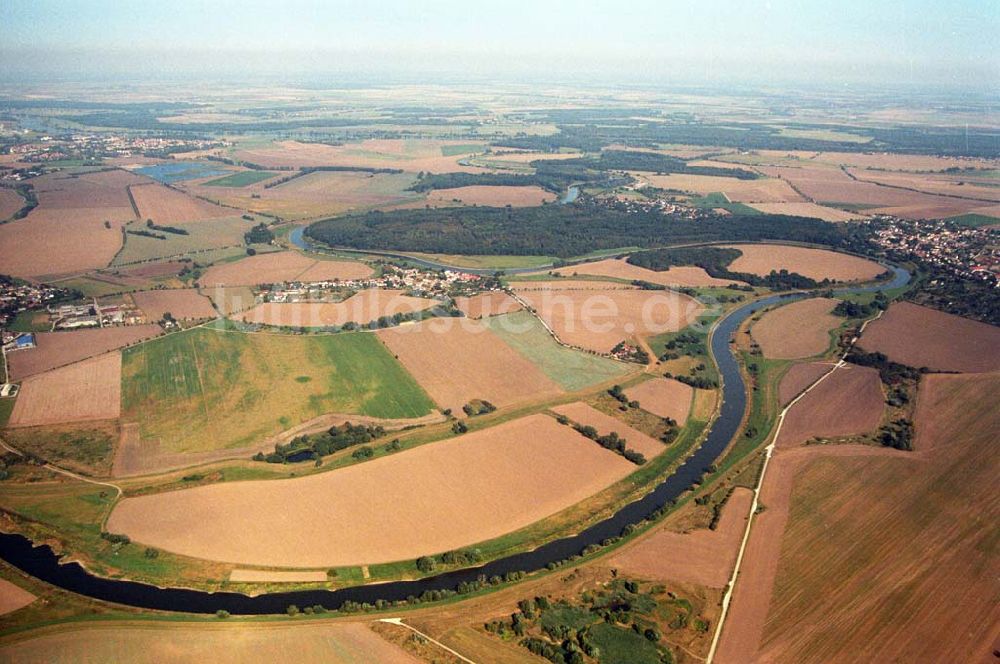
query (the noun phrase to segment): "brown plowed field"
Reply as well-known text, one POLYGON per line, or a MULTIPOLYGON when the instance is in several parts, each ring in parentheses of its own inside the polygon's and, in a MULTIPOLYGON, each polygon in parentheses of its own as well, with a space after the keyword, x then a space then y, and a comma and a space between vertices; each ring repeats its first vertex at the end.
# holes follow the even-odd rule
POLYGON ((33 594, 4 579, 0 579, 0 615, 6 614, 28 605, 36 599, 33 594))
POLYGON ((188 624, 159 622, 147 623, 114 623, 92 626, 78 626, 37 635, 29 634, 16 642, 0 647, 0 659, 13 662, 129 662, 135 664, 163 664, 167 662, 211 662, 221 664, 250 664, 260 662, 294 661, 303 664, 356 664, 360 662, 376 662, 388 664, 423 664, 421 660, 379 637, 364 623, 323 622, 294 625, 280 625, 273 623, 188 624))
POLYGON ((160 184, 146 184, 129 187, 139 211, 139 217, 143 220, 151 219, 158 224, 166 224, 197 221, 220 217, 229 217, 240 212, 206 202, 160 184))
POLYGON ((216 312, 209 299, 194 289, 175 289, 171 290, 156 290, 136 292, 132 297, 137 307, 142 310, 149 321, 159 321, 167 311, 176 319, 195 319, 212 318, 216 316, 216 312))
POLYGON ((833 369, 833 363, 822 362, 797 363, 791 366, 781 380, 779 387, 779 400, 782 406, 786 405, 799 394, 813 383, 821 376, 833 369))
POLYGON ((12 189, 0 187, 0 221, 6 220, 23 207, 24 203, 23 199, 12 189))
POLYGON ((648 460, 662 452, 666 447, 663 443, 635 429, 615 418, 597 410, 582 401, 563 405, 552 408, 553 412, 564 415, 574 422, 583 425, 589 425, 595 427, 601 436, 615 431, 621 438, 626 439, 626 447, 642 453, 648 460))
POLYGON ((754 203, 752 207, 765 213, 772 214, 818 218, 830 222, 846 222, 865 218, 864 215, 824 206, 809 202, 792 202, 788 203, 754 203))
POLYGON ((318 143, 302 143, 295 141, 280 141, 264 147, 241 150, 236 153, 236 158, 269 167, 348 166, 371 168, 392 168, 414 173, 422 171, 434 173, 455 172, 484 172, 479 168, 463 166, 459 162, 467 158, 469 154, 443 156, 441 146, 463 144, 462 141, 423 140, 417 139, 370 139, 363 141, 334 146, 318 143))
POLYGON ((125 186, 132 175, 121 171, 86 174, 78 177, 56 174, 42 176, 32 180, 40 204, 26 218, 0 225, 0 262, 4 273, 24 277, 38 277, 75 274, 107 266, 122 246, 121 225, 135 218, 125 186), (105 221, 109 222, 110 228, 105 228, 105 221))
POLYGON ((669 286, 725 286, 739 282, 711 277, 701 268, 692 266, 672 267, 664 271, 656 271, 629 264, 625 259, 607 259, 563 268, 552 271, 565 277, 571 277, 575 275, 589 275, 611 277, 629 280, 639 280, 669 286))
POLYGON ((322 474, 287 480, 232 482, 127 499, 115 506, 107 529, 129 535, 135 541, 199 558, 265 566, 322 567, 396 561, 472 545, 516 530, 570 507, 633 471, 635 465, 591 442, 549 416, 538 414, 476 432, 322 474))
POLYGON ((800 399, 788 412, 776 444, 780 448, 798 446, 815 437, 834 437, 865 433, 877 429, 884 409, 884 398, 877 370, 848 364, 836 370, 800 399))
POLYGON ((561 393, 559 386, 532 363, 497 337, 480 323, 466 319, 448 319, 442 318, 381 330, 377 334, 439 406, 460 413, 462 406, 474 399, 484 399, 499 407, 561 393))
POLYGON ((469 297, 455 297, 455 306, 469 318, 476 319, 519 311, 524 307, 505 292, 489 292, 469 297))
POLYGON ((433 190, 427 194, 426 202, 433 206, 442 204, 446 205, 457 204, 502 207, 509 205, 515 207, 538 206, 556 199, 556 195, 536 186, 494 186, 477 185, 457 188, 433 190))
POLYGON ((1000 202, 1000 191, 997 187, 997 179, 978 176, 973 172, 958 174, 924 173, 901 173, 868 171, 852 169, 852 174, 859 179, 909 189, 914 189, 928 193, 979 199, 983 201, 982 205, 987 205, 993 202, 1000 202))
POLYGON ((609 560, 608 564, 626 575, 634 575, 647 579, 687 582, 714 588, 722 588, 728 583, 744 532, 753 495, 749 489, 737 488, 726 503, 716 530, 702 529, 687 533, 678 533, 663 529, 625 548, 609 560))
POLYGON ((831 342, 830 331, 838 327, 844 319, 830 313, 839 301, 831 298, 810 298, 781 306, 764 314, 751 328, 751 335, 760 347, 764 357, 772 359, 799 359, 823 353, 829 348, 831 342))
POLYGON ((263 303, 241 313, 239 317, 245 322, 275 326, 298 327, 318 327, 339 326, 351 321, 360 324, 366 324, 383 316, 412 313, 430 308, 441 303, 437 300, 407 296, 401 290, 379 289, 365 289, 341 302, 263 303))
POLYGON ((1000 328, 906 302, 899 302, 891 305, 882 317, 867 326, 859 342, 862 348, 871 352, 881 352, 894 361, 918 368, 925 367, 938 370, 968 372, 984 372, 1000 370, 1000 328))
MULTIPOLYGON (((740 584, 746 584, 745 600, 770 595, 770 603, 742 604, 736 596, 724 636, 719 661, 789 661, 800 662, 865 661, 990 662, 1000 622, 994 542, 1000 514, 1000 497, 993 487, 998 468, 995 444, 1000 427, 1000 412, 994 407, 1000 374, 924 377, 917 402, 930 404, 916 413, 917 453, 909 453, 844 446, 782 452, 775 457, 775 469, 789 466, 783 477, 768 472, 765 487, 780 479, 789 502, 766 498, 759 526, 776 511, 787 512, 787 526, 769 534, 764 559, 748 551, 740 584), (726 644, 729 626, 744 634, 741 644, 726 644), (762 567, 773 568, 771 579, 757 578, 762 567)), ((757 533, 757 523, 750 541, 763 540, 768 533, 757 533)))
POLYGON ((564 343, 599 352, 608 352, 621 341, 634 337, 644 337, 684 328, 696 319, 703 307, 695 300, 685 295, 669 291, 621 290, 523 290, 518 293, 556 333, 564 343))
POLYGON ((209 268, 199 280, 201 287, 230 286, 246 286, 293 281, 317 281, 362 279, 372 275, 372 269, 364 263, 349 261, 319 261, 291 251, 259 254, 232 262, 216 265, 209 268))
POLYGON ((820 249, 782 245, 745 245, 728 245, 741 251, 743 255, 732 262, 728 268, 733 271, 749 273, 765 277, 773 270, 785 269, 816 280, 829 279, 839 281, 865 281, 875 278, 886 270, 875 262, 841 253, 820 249))
POLYGON ((805 200, 786 182, 776 178, 769 178, 753 180, 742 180, 730 177, 680 174, 661 175, 635 174, 640 180, 648 181, 654 187, 671 190, 675 190, 703 195, 718 192, 725 194, 733 202, 753 203, 762 202, 766 203, 797 202, 805 200))
POLYGON ((625 393, 629 400, 635 400, 639 402, 641 408, 661 417, 674 419, 679 425, 683 425, 687 420, 691 407, 694 391, 691 387, 674 379, 654 378, 627 389, 625 393))
POLYGON ((116 419, 120 416, 121 396, 121 353, 114 352, 24 379, 9 422, 11 427, 33 426, 82 421, 116 419))
POLYGON ((8 369, 13 380, 17 380, 131 345, 139 341, 157 336, 164 331, 156 324, 58 332, 35 333, 36 348, 15 351, 7 354, 8 369))

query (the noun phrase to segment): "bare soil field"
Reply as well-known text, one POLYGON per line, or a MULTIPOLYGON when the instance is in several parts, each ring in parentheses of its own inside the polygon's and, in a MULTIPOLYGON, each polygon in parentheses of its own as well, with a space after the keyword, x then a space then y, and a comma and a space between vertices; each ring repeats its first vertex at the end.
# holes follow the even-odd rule
POLYGON ((629 280, 639 280, 667 286, 724 286, 740 282, 710 277, 703 268, 691 266, 672 267, 664 271, 656 271, 630 264, 624 259, 607 259, 594 262, 580 264, 551 271, 568 278, 577 275, 588 275, 610 277, 629 280))
POLYGON ((820 249, 782 245, 752 244, 728 245, 739 250, 744 254, 729 265, 729 270, 766 276, 773 270, 785 269, 816 280, 828 279, 839 281, 865 281, 875 278, 886 270, 875 262, 841 253, 820 249))
POLYGON ((809 202, 792 202, 790 203, 755 203, 751 206, 763 213, 817 218, 828 222, 844 222, 864 219, 865 215, 819 205, 809 202))
POLYGON ((287 480, 234 482, 126 499, 116 506, 107 529, 129 535, 133 540, 199 558, 265 566, 322 567, 396 561, 467 546, 512 532, 577 503, 630 473, 636 466, 616 455, 611 454, 550 417, 538 414, 454 438, 326 473, 287 480), (511 496, 518 496, 517 506, 511 504, 511 496))
MULTIPOLYGON (((468 156, 461 154, 445 156, 442 151, 442 146, 463 144, 462 141, 427 140, 421 139, 369 139, 363 141, 336 146, 317 143, 303 143, 295 141, 280 141, 264 147, 240 150, 236 154, 236 158, 269 167, 350 166, 369 168, 392 168, 414 173, 422 171, 435 173, 450 172, 483 172, 479 168, 463 166, 459 163, 468 156)), ((482 143, 468 143, 476 147, 482 143)))
POLYGON ((201 288, 210 288, 220 286, 245 286, 292 281, 317 281, 362 279, 372 274, 372 269, 364 263, 349 261, 322 261, 310 258, 293 251, 285 251, 251 256, 232 262, 215 265, 209 268, 198 281, 201 288))
POLYGON ((23 199, 12 189, 0 187, 0 221, 6 220, 23 207, 24 203, 23 199))
POLYGON ((642 453, 649 460, 667 449, 663 443, 635 429, 621 421, 594 408, 584 402, 575 402, 551 408, 553 412, 566 416, 573 422, 583 425, 589 425, 595 427, 601 436, 615 431, 622 438, 626 439, 626 447, 642 453))
POLYGON ((901 187, 934 194, 980 199, 983 205, 1000 202, 1000 188, 995 178, 977 177, 975 173, 948 174, 877 172, 852 169, 851 174, 862 180, 881 183, 894 187, 901 187))
POLYGON ((776 443, 777 448, 795 447, 817 437, 823 438, 853 435, 872 431, 878 427, 884 410, 884 398, 877 370, 848 364, 836 370, 800 399, 788 412, 776 443))
POLYGON ((9 421, 11 427, 33 426, 82 421, 115 419, 120 416, 121 398, 121 353, 113 352, 27 378, 23 383, 9 421))
POLYGON ((1000 370, 1000 329, 993 326, 906 302, 899 302, 891 305, 882 317, 867 326, 859 342, 860 346, 870 352, 881 352, 894 361, 918 368, 923 367, 945 371, 984 372, 1000 370))
POLYGON ((853 179, 841 170, 835 167, 806 165, 801 167, 761 166, 760 170, 770 176, 784 179, 812 201, 823 205, 862 205, 870 207, 865 213, 896 214, 913 218, 926 218, 955 216, 984 205, 983 201, 965 200, 881 186, 853 179))
MULTIPOLYGON (((226 188, 199 186, 196 182, 186 185, 187 189, 223 204, 279 216, 284 219, 302 219, 336 215, 346 212, 393 206, 423 199, 421 194, 406 190, 416 179, 412 173, 386 173, 376 174, 361 172, 328 172, 313 172, 276 186, 266 187, 268 180, 244 188, 226 188)), ((288 172, 279 174, 287 177, 288 172)))
POLYGON ((799 359, 823 353, 829 348, 831 343, 830 332, 842 323, 843 319, 830 313, 839 301, 832 298, 810 298, 781 306, 765 313, 751 328, 751 336, 756 341, 765 357, 771 359, 799 359))
POLYGON ((747 488, 736 488, 724 507, 716 530, 700 529, 685 533, 678 533, 662 528, 612 557, 607 563, 626 575, 635 575, 643 578, 674 581, 689 582, 713 588, 722 588, 728 583, 745 528, 753 493, 747 488))
POLYGON ((644 382, 624 390, 628 399, 638 401, 642 409, 664 418, 673 418, 681 427, 685 424, 691 409, 694 392, 693 388, 676 380, 658 377, 644 382))
POLYGON ((230 573, 229 581, 236 583, 324 583, 328 580, 327 570, 311 571, 286 571, 239 569, 235 569, 230 573))
POLYGON ((199 221, 212 218, 230 216, 234 215, 234 210, 211 204, 160 184, 151 183, 142 185, 133 185, 129 189, 139 211, 139 216, 141 220, 152 219, 155 223, 164 224, 199 221))
POLYGON ((602 353, 608 352, 621 341, 634 337, 644 337, 681 329, 696 319, 703 307, 695 300, 685 295, 669 291, 619 290, 523 290, 518 293, 556 333, 564 343, 602 353))
POLYGON ((136 664, 162 664, 166 662, 199 661, 226 664, 248 664, 266 661, 295 661, 304 664, 355 664, 359 662, 384 662, 388 664, 421 664, 421 660, 381 638, 364 623, 325 622, 291 625, 258 622, 223 624, 170 623, 159 621, 78 626, 36 634, 29 633, 16 642, 0 647, 0 659, 30 664, 48 662, 132 662, 136 664))
POLYGON ((800 393, 832 368, 833 364, 825 362, 809 362, 795 364, 791 366, 781 380, 779 387, 779 400, 782 406, 786 405, 800 393))
POLYGON ((510 205, 514 207, 521 207, 538 206, 556 199, 556 195, 536 186, 495 186, 478 185, 448 189, 440 189, 429 192, 425 201, 432 206, 457 204, 499 207, 510 205))
POLYGON ((195 319, 212 318, 216 316, 216 312, 209 299, 194 289, 173 289, 169 290, 156 290, 136 292, 131 296, 138 308, 142 310, 149 321, 157 321, 162 319, 165 313, 169 313, 176 319, 195 319))
POLYGON ((522 305, 505 292, 490 292, 468 297, 455 297, 455 306, 470 319, 474 319, 516 312, 522 309, 522 305))
POLYGON ((0 579, 0 615, 5 615, 30 604, 37 598, 34 595, 11 582, 4 579, 0 579))
POLYGON ((678 174, 660 175, 636 174, 640 181, 645 180, 655 187, 664 189, 682 191, 702 195, 718 192, 725 194, 731 201, 747 203, 769 203, 800 202, 804 200, 787 182, 777 178, 747 180, 718 176, 678 174))
POLYGON ((929 155, 914 155, 879 153, 859 153, 823 152, 818 154, 804 153, 810 155, 814 161, 859 168, 887 171, 939 171, 951 168, 966 168, 995 169, 1000 168, 1000 160, 979 159, 963 157, 944 157, 929 155))
POLYGON ((103 267, 111 261, 122 245, 121 224, 135 218, 125 187, 126 179, 136 177, 121 171, 72 176, 61 174, 46 175, 32 180, 40 204, 26 218, 0 225, 0 260, 4 273, 25 277, 37 277, 75 274, 103 267))
POLYGON ((149 324, 132 326, 70 331, 36 333, 35 338, 37 344, 35 348, 15 351, 7 354, 8 366, 12 379, 18 380, 59 367, 102 354, 157 336, 163 332, 161 326, 149 324))
MULTIPOLYGON (((993 444, 1000 429, 1000 413, 994 406, 1000 375, 929 376, 921 384, 918 402, 927 406, 916 413, 917 453, 859 455, 850 448, 813 450, 797 459, 784 481, 791 508, 769 501, 766 518, 776 506, 789 512, 781 544, 768 549, 775 569, 770 604, 763 607, 766 616, 741 614, 734 597, 732 624, 745 629, 749 619, 758 622, 757 631, 739 652, 743 657, 719 661, 743 661, 761 645, 755 661, 829 662, 834 661, 989 661, 996 642, 1000 608, 996 601, 995 525, 1000 518, 1000 497, 991 487, 998 468, 993 444)), ((751 576, 759 566, 746 567, 751 576)))
POLYGON ((403 295, 405 291, 386 289, 365 289, 341 302, 262 303, 240 314, 239 318, 246 322, 273 326, 296 327, 320 327, 339 326, 349 322, 364 324, 384 316, 411 313, 428 309, 441 303, 437 300, 403 295))
POLYGON ((502 341, 480 323, 466 319, 434 319, 418 323, 380 330, 378 336, 439 406, 460 413, 462 406, 474 399, 484 399, 499 407, 561 393, 559 386, 531 362, 502 341))

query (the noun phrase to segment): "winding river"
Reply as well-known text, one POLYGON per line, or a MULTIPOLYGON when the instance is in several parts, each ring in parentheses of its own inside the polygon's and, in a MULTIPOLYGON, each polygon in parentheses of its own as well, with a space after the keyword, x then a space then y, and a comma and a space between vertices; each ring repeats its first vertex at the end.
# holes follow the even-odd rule
MULTIPOLYGON (((639 522, 687 490, 722 453, 739 429, 747 404, 745 385, 728 341, 741 323, 758 311, 779 302, 806 297, 805 292, 771 296, 742 305, 720 320, 711 338, 711 350, 723 379, 721 408, 704 441, 674 473, 664 479, 652 492, 625 506, 615 514, 575 535, 553 541, 529 552, 519 553, 473 568, 458 570, 419 580, 401 581, 331 590, 294 591, 250 596, 229 592, 211 592, 177 588, 163 588, 136 582, 104 578, 93 575, 77 563, 61 564, 52 549, 45 545, 36 547, 22 535, 0 533, 0 557, 28 574, 58 587, 93 598, 146 609, 195 613, 213 613, 220 609, 243 615, 283 613, 291 603, 300 606, 321 605, 335 609, 346 601, 374 603, 378 599, 393 601, 420 595, 425 591, 456 587, 460 582, 474 582, 481 574, 490 577, 516 571, 533 571, 580 553, 585 547, 619 535, 626 525, 639 522)), ((909 282, 910 274, 902 268, 892 267, 893 279, 872 286, 840 288, 838 292, 868 292, 897 288, 909 282)))

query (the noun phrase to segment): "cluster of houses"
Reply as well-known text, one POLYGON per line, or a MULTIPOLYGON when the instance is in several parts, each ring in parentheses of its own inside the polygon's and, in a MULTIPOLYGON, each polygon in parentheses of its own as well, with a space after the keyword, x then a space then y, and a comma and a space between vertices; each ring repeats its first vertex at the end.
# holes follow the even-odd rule
POLYGON ((373 288, 404 290, 416 296, 431 297, 454 294, 456 290, 463 290, 467 287, 472 290, 476 290, 483 277, 468 273, 448 270, 440 271, 430 271, 411 268, 387 267, 382 276, 373 278, 339 281, 326 281, 306 283, 292 282, 285 284, 274 284, 256 294, 265 302, 300 302, 325 300, 345 290, 359 290, 373 288))
POLYGON ((146 322, 145 316, 140 310, 124 304, 102 305, 95 301, 91 304, 67 304, 48 308, 49 315, 54 329, 63 329, 67 330, 87 328, 142 324, 146 322))
POLYGON ((162 137, 132 136, 113 134, 78 133, 58 137, 43 135, 31 141, 14 145, 9 148, 9 154, 18 155, 18 160, 23 162, 40 163, 70 159, 112 157, 128 157, 150 154, 163 154, 181 151, 191 151, 225 147, 227 143, 216 140, 169 138, 162 137))
POLYGON ((994 228, 978 228, 962 226, 954 222, 945 220, 917 221, 882 216, 877 219, 879 227, 874 233, 875 242, 883 249, 913 254, 922 260, 963 278, 984 281, 996 287, 1000 286, 1000 251, 997 247, 1000 231, 994 228))

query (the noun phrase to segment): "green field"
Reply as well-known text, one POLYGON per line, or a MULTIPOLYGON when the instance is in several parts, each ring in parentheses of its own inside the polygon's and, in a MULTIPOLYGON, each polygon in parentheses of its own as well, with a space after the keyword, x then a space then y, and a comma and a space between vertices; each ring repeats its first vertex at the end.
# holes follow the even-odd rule
POLYGON ((575 391, 628 374, 632 367, 624 363, 560 346, 547 332, 535 316, 525 311, 482 319, 483 323, 505 342, 530 360, 549 377, 567 391, 575 391))
POLYGON ((412 252, 407 252, 412 256, 452 266, 476 269, 492 269, 501 270, 515 268, 543 268, 552 264, 555 259, 547 256, 501 255, 473 255, 439 254, 412 252))
POLYGON ((276 176, 276 173, 264 171, 251 170, 238 172, 206 182, 203 186, 224 187, 245 187, 276 176))
POLYGON ((442 156, 452 156, 470 154, 481 152, 485 146, 481 144, 457 144, 453 145, 442 145, 440 149, 441 149, 442 156))
POLYGON ((721 208, 726 210, 735 215, 760 215, 761 212, 749 206, 739 203, 730 202, 728 198, 720 192, 714 192, 701 197, 695 197, 690 199, 691 204, 700 208, 721 208))
MULTIPOLYGON (((131 234, 126 235, 125 245, 112 262, 112 266, 120 266, 137 262, 226 247, 242 246, 244 242, 244 235, 254 224, 237 216, 203 220, 199 222, 174 224, 188 231, 187 235, 164 233, 165 239, 154 238, 131 234)), ((126 230, 145 230, 145 225, 139 222, 133 222, 126 226, 126 230)))
POLYGON ((590 630, 590 635, 593 642, 600 650, 599 663, 604 664, 657 664, 661 662, 660 653, 654 644, 639 634, 629 629, 624 629, 603 622, 593 626, 590 630))
MULTIPOLYGON (((15 332, 42 332, 50 330, 52 326, 46 311, 36 311, 23 311, 18 313, 8 326, 9 330, 15 332)), ((61 284, 57 285, 65 287, 61 284)))
POLYGON ((354 413, 383 418, 419 417, 430 412, 434 402, 371 333, 357 333, 307 337, 226 332, 197 328, 127 349, 123 355, 123 420, 139 422, 143 438, 158 439, 163 450, 194 451, 246 446, 325 413, 354 413))
POLYGON ((976 227, 995 225, 1000 225, 1000 218, 977 214, 967 214, 949 218, 946 221, 951 221, 965 226, 976 227))

